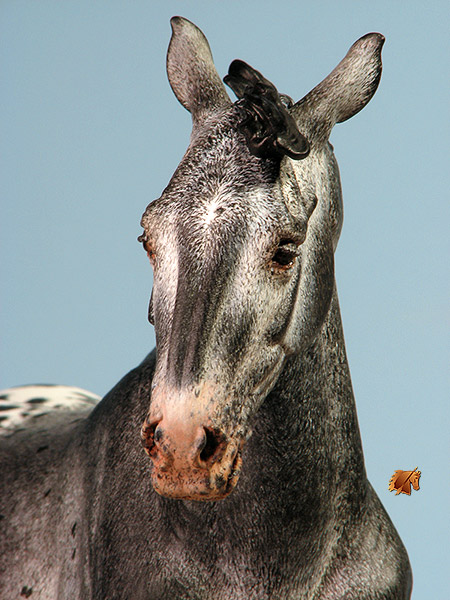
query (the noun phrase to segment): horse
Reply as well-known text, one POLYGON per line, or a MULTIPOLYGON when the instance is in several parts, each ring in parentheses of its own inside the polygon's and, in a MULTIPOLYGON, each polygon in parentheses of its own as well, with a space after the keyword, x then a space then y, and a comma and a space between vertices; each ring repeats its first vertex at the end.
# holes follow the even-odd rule
POLYGON ((396 530, 367 479, 334 277, 334 254, 341 231, 343 214, 339 169, 328 137, 334 125, 352 117, 370 101, 380 81, 383 35, 371 32, 357 40, 337 67, 307 95, 295 103, 255 69, 239 59, 232 62, 224 81, 238 97, 233 103, 215 67, 205 35, 188 20, 174 16, 167 58, 168 80, 178 100, 191 113, 193 125, 189 147, 164 192, 143 212, 141 241, 155 273, 148 317, 155 329, 157 347, 97 404, 70 411, 52 411, 2 438, 1 450, 1 597, 43 599, 226 600, 409 599, 412 579, 408 556, 396 530))

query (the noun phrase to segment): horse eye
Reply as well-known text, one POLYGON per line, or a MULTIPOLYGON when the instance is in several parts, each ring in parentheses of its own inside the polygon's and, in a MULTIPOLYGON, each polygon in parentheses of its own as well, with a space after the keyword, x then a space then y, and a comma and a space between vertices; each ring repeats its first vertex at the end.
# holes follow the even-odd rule
POLYGON ((287 270, 292 267, 298 255, 298 244, 291 240, 286 240, 282 239, 279 243, 272 257, 271 262, 271 267, 273 271, 281 272, 287 270))
POLYGON ((151 264, 154 265, 155 259, 155 253, 151 244, 151 243, 144 234, 140 236, 139 235, 138 239, 142 244, 147 254, 151 264))
POLYGON ((144 244, 144 248, 146 251, 150 262, 153 266, 155 263, 156 255, 150 243, 146 242, 148 243, 144 244))

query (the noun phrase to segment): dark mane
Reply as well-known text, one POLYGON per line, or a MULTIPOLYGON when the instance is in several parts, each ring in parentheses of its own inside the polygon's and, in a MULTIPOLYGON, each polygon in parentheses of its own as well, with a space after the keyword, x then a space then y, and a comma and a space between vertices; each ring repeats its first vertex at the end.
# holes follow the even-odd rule
POLYGON ((223 81, 231 88, 239 99, 236 103, 242 113, 242 118, 239 127, 246 139, 250 152, 261 158, 281 158, 285 155, 297 160, 304 158, 308 155, 310 148, 308 141, 299 131, 294 120, 287 110, 286 106, 292 105, 292 100, 288 97, 279 94, 275 86, 260 73, 242 60, 234 60, 230 65, 228 74, 223 81))

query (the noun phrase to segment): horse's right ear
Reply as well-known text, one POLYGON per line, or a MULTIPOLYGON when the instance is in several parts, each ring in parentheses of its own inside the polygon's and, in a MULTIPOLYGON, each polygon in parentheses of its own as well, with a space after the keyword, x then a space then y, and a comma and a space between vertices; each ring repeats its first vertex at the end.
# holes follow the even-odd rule
POLYGON ((208 42, 201 30, 188 20, 181 17, 173 17, 171 21, 172 31, 172 37, 169 45, 167 57, 167 73, 170 84, 175 95, 181 104, 191 113, 194 124, 201 122, 213 109, 232 104, 222 82, 216 70, 208 42))

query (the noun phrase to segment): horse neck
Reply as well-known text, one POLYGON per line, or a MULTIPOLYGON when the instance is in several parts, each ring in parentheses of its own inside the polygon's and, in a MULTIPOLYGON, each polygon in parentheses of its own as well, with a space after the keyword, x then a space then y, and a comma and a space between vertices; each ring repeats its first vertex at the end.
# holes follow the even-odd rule
POLYGON ((251 472, 265 472, 265 486, 268 494, 276 497, 278 502, 283 501, 283 487, 285 500, 294 502, 297 509, 307 511, 309 507, 342 504, 359 502, 367 485, 359 430, 351 381, 346 354, 337 294, 335 290, 327 317, 317 337, 307 351, 300 355, 288 359, 275 387, 263 404, 255 420, 254 433, 249 442, 250 462, 254 462, 251 472))

